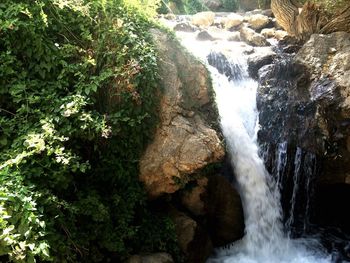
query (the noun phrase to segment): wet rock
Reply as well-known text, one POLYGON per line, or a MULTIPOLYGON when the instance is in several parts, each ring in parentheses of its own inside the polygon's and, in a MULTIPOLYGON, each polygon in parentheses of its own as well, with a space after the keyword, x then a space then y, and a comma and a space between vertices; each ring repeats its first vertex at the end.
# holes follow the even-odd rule
POLYGON ((183 22, 176 24, 173 29, 173 30, 177 31, 190 32, 194 32, 196 31, 196 27, 192 26, 190 23, 186 22, 183 22))
POLYGON ((230 30, 228 29, 234 28, 242 24, 244 19, 243 16, 233 13, 226 17, 221 19, 221 23, 225 29, 230 30))
POLYGON ((254 30, 247 27, 242 27, 240 31, 240 35, 243 41, 244 41, 251 45, 256 46, 270 46, 270 43, 266 40, 264 36, 260 34, 255 32, 254 30))
POLYGON ((155 198, 165 193, 174 193, 183 185, 191 179, 191 175, 210 163, 219 161, 224 157, 225 153, 217 132, 210 127, 216 122, 218 116, 214 114, 213 101, 210 92, 209 76, 205 66, 184 52, 183 48, 165 34, 158 30, 151 30, 160 56, 159 62, 161 82, 164 92, 157 95, 161 97, 159 112, 160 121, 153 140, 146 149, 140 161, 140 172, 139 179, 143 182, 150 197, 155 198))
POLYGON ((172 263, 174 262, 171 256, 172 255, 170 255, 166 253, 153 253, 155 254, 143 255, 135 255, 129 258, 130 259, 126 262, 129 263, 172 263))
POLYGON ((214 23, 215 13, 208 11, 206 12, 201 12, 196 14, 192 16, 192 24, 196 26, 204 28, 207 27, 211 26, 214 23))
POLYGON ((294 61, 290 55, 272 65, 265 66, 259 70, 259 89, 257 101, 260 112, 259 118, 261 127, 259 137, 261 142, 280 142, 287 141, 294 146, 298 146, 307 151, 315 153, 320 156, 323 168, 317 180, 323 183, 346 183, 348 174, 350 174, 350 154, 348 144, 348 139, 350 135, 350 81, 348 76, 350 72, 350 34, 340 32, 327 35, 313 35, 310 39, 298 52, 294 61))
POLYGON ((268 25, 269 25, 270 21, 269 17, 266 16, 261 14, 255 14, 257 15, 253 15, 249 17, 248 16, 247 22, 248 22, 250 27, 256 30, 262 29, 268 25))
POLYGON ((211 41, 215 39, 212 35, 207 32, 209 31, 204 30, 197 33, 199 34, 196 35, 196 39, 202 41, 211 41))
POLYGON ((192 219, 185 214, 174 209, 170 210, 170 216, 175 223, 175 227, 178 243, 181 250, 185 256, 185 262, 192 263, 196 262, 201 263, 205 263, 208 258, 212 254, 213 246, 208 234, 197 222, 192 219))
POLYGON ((273 51, 271 47, 263 47, 261 48, 255 48, 255 52, 248 57, 248 71, 250 76, 254 79, 258 79, 258 70, 264 66, 267 65, 272 64, 273 60, 277 57, 277 54, 273 51))
POLYGON ((207 59, 209 64, 217 69, 219 73, 226 75, 229 79, 230 80, 240 80, 243 78, 241 65, 230 62, 224 54, 220 52, 212 52, 208 55, 207 59))

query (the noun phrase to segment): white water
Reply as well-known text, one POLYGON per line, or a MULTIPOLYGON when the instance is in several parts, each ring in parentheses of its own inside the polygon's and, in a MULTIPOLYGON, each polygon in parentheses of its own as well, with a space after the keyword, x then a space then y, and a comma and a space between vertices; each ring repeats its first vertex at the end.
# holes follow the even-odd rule
MULTIPOLYGON (((307 239, 292 240, 283 232, 279 187, 268 174, 261 159, 258 154, 258 148, 256 140, 257 122, 256 95, 257 83, 248 77, 245 69, 243 80, 229 81, 226 76, 221 74, 214 68, 208 65, 211 72, 223 132, 234 169, 243 203, 246 229, 244 238, 233 244, 227 249, 218 249, 215 256, 208 260, 208 263, 220 262, 227 263, 326 263, 331 262, 330 258, 320 253, 315 240, 307 239)), ((235 42, 199 42, 194 40, 193 34, 187 33, 179 34, 183 44, 195 55, 206 63, 206 58, 210 51, 223 52, 230 60, 240 64, 242 68, 246 69, 246 62, 242 54, 245 48, 244 44, 235 42)))

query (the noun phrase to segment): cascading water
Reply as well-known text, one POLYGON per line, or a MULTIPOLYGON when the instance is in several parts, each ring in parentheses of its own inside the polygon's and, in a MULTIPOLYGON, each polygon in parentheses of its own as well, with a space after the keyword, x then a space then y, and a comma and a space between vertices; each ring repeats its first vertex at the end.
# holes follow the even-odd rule
MULTIPOLYGON (((279 182, 274 180, 268 173, 261 158, 259 157, 256 137, 258 114, 256 107, 256 99, 257 83, 248 77, 246 59, 242 56, 245 46, 238 42, 208 42, 202 42, 196 41, 193 34, 180 32, 179 36, 183 44, 195 55, 201 59, 207 64, 210 71, 216 96, 216 100, 220 116, 222 129, 237 179, 244 209, 246 230, 245 238, 232 244, 229 248, 218 249, 215 256, 208 260, 208 263, 220 262, 231 263, 316 263, 331 262, 330 258, 319 252, 316 241, 309 239, 292 240, 283 232, 282 215, 280 201, 279 182)), ((286 156, 282 155, 279 161, 283 163, 286 156)))

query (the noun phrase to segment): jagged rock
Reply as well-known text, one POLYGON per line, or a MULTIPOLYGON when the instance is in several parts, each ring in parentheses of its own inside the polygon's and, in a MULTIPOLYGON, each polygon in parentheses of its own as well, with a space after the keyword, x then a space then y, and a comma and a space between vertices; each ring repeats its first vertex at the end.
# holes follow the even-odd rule
POLYGON ((192 24, 199 27, 208 27, 212 25, 214 23, 215 13, 211 12, 212 11, 209 11, 205 12, 201 12, 196 14, 192 16, 192 24))
POLYGON ((255 48, 255 52, 248 57, 248 71, 250 76, 255 79, 258 79, 258 70, 264 66, 272 63, 273 61, 277 56, 277 55, 273 50, 271 47, 263 47, 259 48, 255 48))
POLYGON ((350 71, 350 33, 339 32, 328 35, 313 35, 310 39, 299 51, 296 56, 296 61, 286 58, 271 65, 261 68, 259 72, 259 90, 257 100, 260 113, 259 117, 261 128, 259 136, 261 142, 278 142, 287 141, 310 152, 316 153, 320 156, 323 168, 318 180, 329 183, 347 183, 346 177, 350 172, 350 153, 348 145, 350 134, 350 81, 349 77, 350 71))
POLYGON ((225 29, 230 29, 238 26, 242 24, 244 19, 243 16, 233 13, 229 15, 228 16, 221 19, 221 23, 225 29))
POLYGON ((129 263, 172 263, 174 262, 171 256, 172 255, 170 255, 166 253, 153 253, 155 254, 143 255, 135 255, 129 258, 130 259, 126 262, 129 263))
POLYGON ((275 37, 276 33, 276 32, 275 28, 264 28, 263 30, 262 28, 261 34, 266 38, 271 38, 275 37))
POLYGON ((199 34, 196 35, 196 39, 202 41, 211 41, 215 39, 212 35, 207 32, 209 31, 204 30, 197 33, 199 34))
POLYGON ((190 32, 195 32, 196 30, 196 28, 189 23, 187 22, 182 22, 177 24, 176 24, 173 29, 173 30, 177 31, 190 32))
MULTIPOLYGON (((350 80, 349 76, 350 72, 350 34, 343 32, 338 32, 328 35, 324 35, 316 34, 312 35, 310 39, 300 50, 297 55, 296 59, 310 68, 314 76, 327 75, 331 76, 338 84, 346 89, 350 88, 350 80)), ((340 106, 343 108, 349 109, 350 97, 344 96, 347 94, 342 94, 345 98, 344 104, 340 106)))
POLYGON ((247 22, 248 22, 250 27, 256 30, 262 29, 263 28, 267 26, 270 22, 269 16, 268 18, 267 16, 260 14, 255 14, 257 15, 253 15, 249 17, 248 16, 247 22))
POLYGON ((243 40, 249 44, 255 46, 270 46, 270 44, 265 38, 265 37, 260 34, 255 32, 254 30, 247 27, 242 27, 240 31, 240 35, 242 39, 243 40))
POLYGON ((181 250, 184 254, 186 258, 185 262, 194 263, 205 263, 207 259, 211 254, 213 249, 213 246, 208 234, 197 222, 192 219, 185 214, 174 209, 172 209, 169 213, 171 217, 175 224, 175 227, 178 243, 181 250))
POLYGON ((216 111, 212 108, 214 104, 210 91, 209 76, 205 66, 184 52, 183 48, 165 34, 158 30, 151 30, 160 56, 159 63, 161 82, 164 92, 156 96, 161 96, 159 111, 160 122, 154 136, 154 140, 149 144, 140 161, 140 173, 139 178, 143 182, 150 197, 154 198, 166 193, 173 193, 189 180, 191 180, 191 175, 210 163, 220 161, 226 153, 216 132, 209 123, 215 124, 217 119, 216 111))

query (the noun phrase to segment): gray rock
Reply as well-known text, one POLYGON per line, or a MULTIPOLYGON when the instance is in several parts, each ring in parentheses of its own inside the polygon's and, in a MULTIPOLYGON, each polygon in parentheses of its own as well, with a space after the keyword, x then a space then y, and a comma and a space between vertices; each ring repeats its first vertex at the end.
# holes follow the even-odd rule
POLYGON ((196 39, 202 41, 211 41, 215 39, 212 35, 207 32, 209 31, 203 30, 197 33, 199 34, 196 35, 196 39))
POLYGON ((173 29, 173 30, 177 31, 190 32, 194 32, 196 31, 196 27, 192 26, 190 23, 186 22, 183 22, 176 24, 173 29))
POLYGON ((244 41, 251 45, 256 46, 270 46, 270 43, 266 40, 264 36, 260 34, 255 32, 254 30, 244 26, 245 27, 242 27, 240 31, 240 35, 243 41, 244 41))

